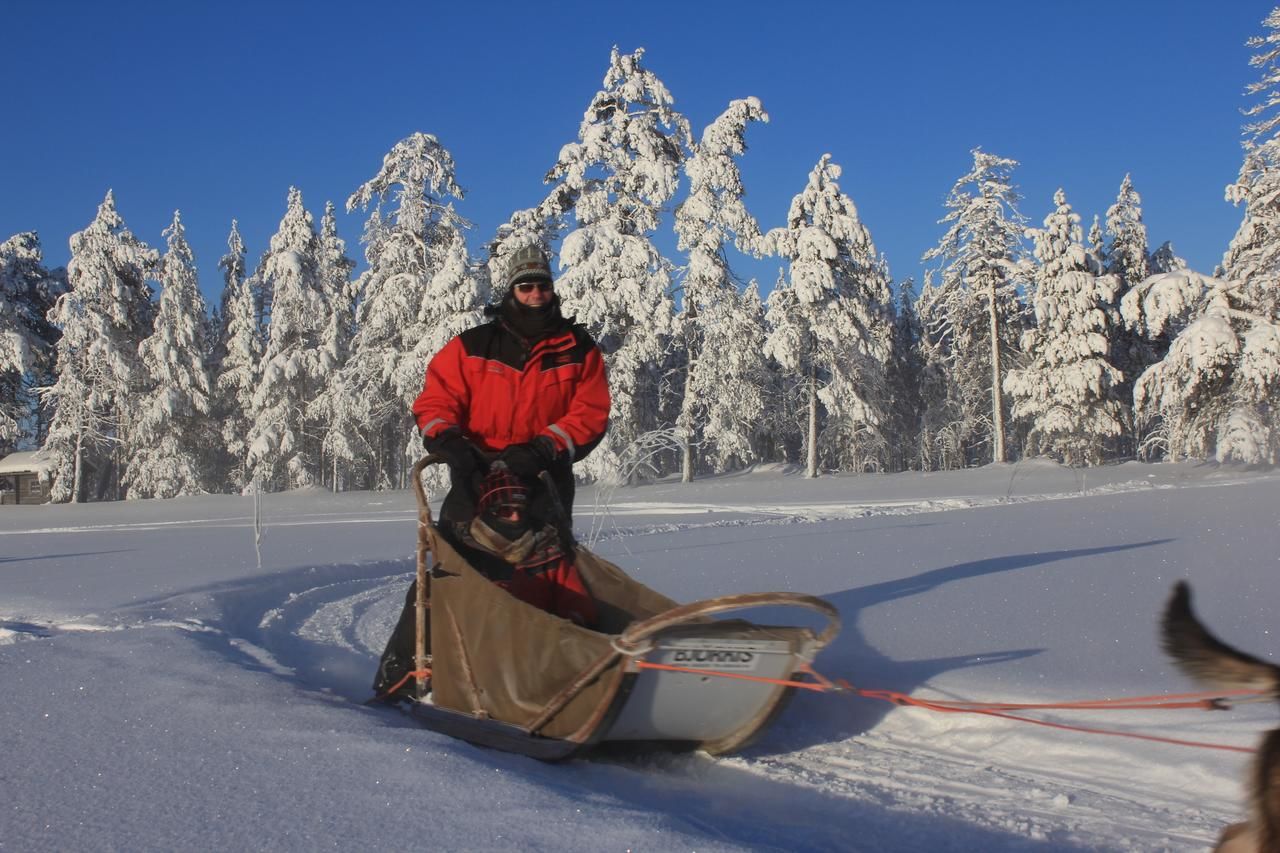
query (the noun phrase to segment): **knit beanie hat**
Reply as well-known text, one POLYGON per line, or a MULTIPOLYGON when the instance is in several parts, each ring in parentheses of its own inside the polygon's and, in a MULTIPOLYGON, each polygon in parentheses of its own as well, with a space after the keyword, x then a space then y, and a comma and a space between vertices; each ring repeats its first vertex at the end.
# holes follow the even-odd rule
POLYGON ((537 280, 552 281, 553 279, 548 261, 541 249, 535 245, 528 245, 518 249, 512 254, 509 264, 506 285, 509 292, 518 283, 537 280))

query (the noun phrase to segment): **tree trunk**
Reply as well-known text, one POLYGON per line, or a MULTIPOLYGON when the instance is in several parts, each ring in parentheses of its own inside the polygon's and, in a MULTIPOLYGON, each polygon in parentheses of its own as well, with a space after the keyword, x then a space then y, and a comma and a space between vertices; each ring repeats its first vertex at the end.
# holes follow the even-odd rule
POLYGON ((682 449, 681 456, 681 483, 692 483, 694 462, 692 448, 693 401, 689 397, 689 380, 694 366, 690 364, 686 371, 685 393, 682 402, 682 409, 677 421, 677 425, 680 429, 680 437, 682 449))
POLYGON ((988 286, 992 374, 993 440, 993 461, 1000 463, 1005 462, 1005 433, 1003 415, 1001 382, 1002 374, 999 346, 999 323, 996 300, 996 288, 994 278, 988 286))
POLYGON ((371 484, 371 489, 377 489, 384 480, 386 456, 385 443, 385 429, 379 427, 378 431, 376 461, 372 474, 373 480, 371 484))
POLYGON ((79 503, 82 486, 83 476, 83 433, 79 432, 76 437, 75 454, 73 469, 73 481, 71 485, 70 498, 70 503, 79 503))
MULTIPOLYGON (((698 357, 695 342, 690 339, 687 326, 685 329, 685 345, 688 361, 685 367, 685 380, 681 404, 681 409, 676 425, 682 428, 682 483, 690 483, 693 479, 692 435, 697 401, 692 396, 690 391, 698 357)), ((696 306, 690 305, 688 309, 688 317, 697 318, 696 306)))
POLYGON ((811 365, 809 379, 809 397, 808 440, 806 470, 806 478, 816 478, 817 474, 817 420, 816 365, 811 365))

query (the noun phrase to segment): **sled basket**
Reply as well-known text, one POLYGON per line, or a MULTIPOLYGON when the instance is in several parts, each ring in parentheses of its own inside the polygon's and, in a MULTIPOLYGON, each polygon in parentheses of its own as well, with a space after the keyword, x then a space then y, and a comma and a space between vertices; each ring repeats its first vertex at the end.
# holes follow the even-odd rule
POLYGON ((619 567, 578 546, 574 563, 598 609, 598 623, 588 629, 517 599, 475 569, 433 526, 420 478, 421 468, 437 460, 431 456, 415 465, 414 481, 420 509, 419 588, 430 618, 420 615, 418 624, 430 623, 430 701, 414 702, 410 713, 428 727, 475 743, 553 760, 564 758, 589 745, 612 741, 656 742, 673 748, 700 748, 716 755, 742 748, 773 718, 792 688, 754 678, 791 681, 839 631, 839 616, 833 605, 814 597, 793 593, 740 594, 680 605, 627 576, 619 567), (816 611, 827 621, 820 633, 808 627, 759 625, 739 619, 713 620, 712 615, 742 608, 784 605, 816 611), (680 670, 640 669, 638 661, 673 666, 680 670), (703 676, 702 671, 747 675, 746 679, 703 676), (427 571, 426 551, 433 559, 427 571))

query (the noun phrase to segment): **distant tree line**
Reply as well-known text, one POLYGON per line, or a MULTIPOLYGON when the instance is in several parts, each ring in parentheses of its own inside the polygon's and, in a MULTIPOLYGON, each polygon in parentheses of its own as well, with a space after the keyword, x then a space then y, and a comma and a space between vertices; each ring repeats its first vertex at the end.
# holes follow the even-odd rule
POLYGON ((737 99, 696 138, 665 87, 636 53, 613 52, 602 87, 585 110, 578 134, 547 173, 548 194, 538 206, 514 212, 476 257, 468 251, 453 157, 432 134, 417 133, 393 146, 375 175, 351 194, 345 208, 368 212, 361 241, 367 266, 357 278, 329 202, 318 225, 292 187, 279 228, 254 267, 232 221, 219 304, 206 307, 179 213, 175 213, 162 253, 129 232, 109 191, 91 223, 73 237, 67 269, 46 270, 35 233, 21 233, 0 244, 0 452, 40 446, 54 465, 53 499, 75 501, 324 486, 337 490, 403 488, 420 447, 409 412, 429 359, 450 337, 479 321, 513 250, 534 243, 557 255, 557 287, 566 313, 587 327, 604 351, 614 398, 610 432, 578 474, 614 482, 681 471, 685 480, 765 462, 800 463, 807 472, 941 470, 1043 455, 1076 467, 1126 459, 1208 459, 1273 465, 1280 461, 1276 408, 1280 378, 1280 8, 1266 19, 1267 36, 1250 40, 1260 101, 1246 111, 1244 164, 1226 196, 1244 209, 1240 227, 1213 277, 1189 270, 1167 242, 1150 251, 1138 192, 1126 174, 1114 204, 1083 233, 1080 217, 1058 189, 1040 227, 1028 227, 1013 177, 1017 162, 980 150, 949 192, 925 282, 895 281, 829 156, 820 158, 792 201, 783 226, 764 231, 747 208, 739 167, 749 126, 769 119, 757 98, 737 99), (729 266, 732 253, 780 258, 786 267, 766 299, 729 266), (653 237, 673 219, 680 258, 663 257, 653 237))

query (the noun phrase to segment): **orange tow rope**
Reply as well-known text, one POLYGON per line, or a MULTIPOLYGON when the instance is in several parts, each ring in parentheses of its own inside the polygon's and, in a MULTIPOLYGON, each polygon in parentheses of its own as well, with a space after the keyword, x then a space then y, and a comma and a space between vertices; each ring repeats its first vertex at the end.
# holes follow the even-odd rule
POLYGON ((986 703, 920 699, 898 691, 857 688, 844 679, 829 680, 807 665, 802 666, 801 671, 815 678, 813 682, 779 679, 656 663, 638 659, 632 662, 636 668, 670 671, 767 683, 819 692, 836 692, 944 713, 974 713, 1063 730, 1144 740, 1169 744, 1252 754, 1255 750, 1251 748, 1064 724, 1008 713, 1013 710, 1099 710, 1180 709, 1225 710, 1229 708, 1223 699, 1236 698, 1246 701, 1265 696, 1257 691, 1228 691, 1172 694, 1050 703, 986 703))
POLYGON ((409 672, 391 687, 378 696, 383 697, 392 696, 411 679, 418 677, 430 678, 431 674, 430 668, 422 670, 409 672))

